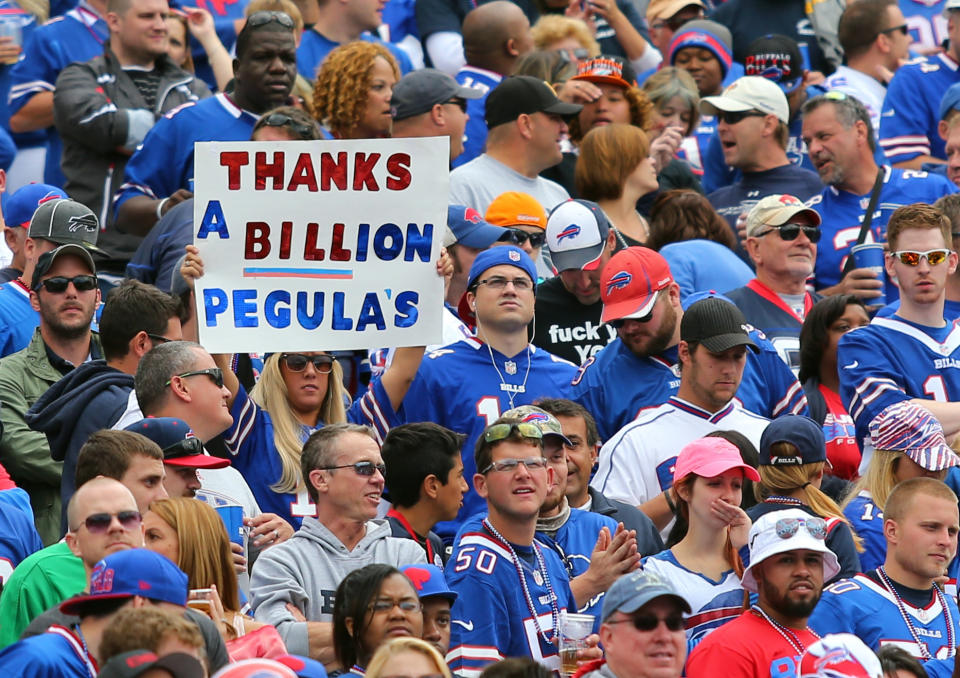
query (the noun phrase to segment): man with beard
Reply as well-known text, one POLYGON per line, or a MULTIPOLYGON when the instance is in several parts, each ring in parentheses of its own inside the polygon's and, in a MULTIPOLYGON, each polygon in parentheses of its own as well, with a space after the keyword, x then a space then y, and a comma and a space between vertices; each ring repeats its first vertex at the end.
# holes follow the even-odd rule
MULTIPOLYGON (((681 323, 684 313, 680 300, 680 291, 664 258, 649 248, 631 247, 616 253, 602 270, 599 292, 604 305, 601 320, 616 329, 618 337, 585 363, 573 382, 573 399, 583 405, 595 418, 601 440, 607 440, 637 417, 641 410, 661 405, 677 392, 679 386, 678 349, 681 323)), ((799 384, 790 369, 780 359, 774 347, 750 327, 751 340, 761 351, 748 357, 737 398, 746 410, 772 419, 784 413, 803 414, 806 410, 806 401, 799 384)), ((691 304, 699 295, 691 295, 686 301, 691 304)))
MULTIPOLYGON (((845 265, 852 245, 857 241, 871 196, 879 179, 879 194, 866 242, 884 243, 887 239, 887 223, 894 210, 901 206, 919 202, 931 204, 944 195, 957 192, 956 188, 946 177, 876 165, 874 158, 876 144, 869 114, 861 102, 841 92, 830 92, 807 101, 803 108, 803 140, 825 188, 806 203, 820 214, 822 237, 814 272, 815 287, 822 296, 844 293, 856 295, 868 303, 878 295, 882 286, 872 270, 863 267, 847 271, 845 265)), ((887 301, 894 301, 900 294, 892 279, 888 278, 885 290, 887 301)))
POLYGON ((0 444, 0 460, 17 484, 30 494, 38 531, 46 546, 60 538, 60 494, 61 463, 52 461, 46 435, 28 429, 25 417, 27 411, 45 391, 80 364, 101 357, 99 340, 89 327, 100 298, 94 262, 88 248, 97 241, 98 221, 89 209, 74 201, 61 199, 45 203, 37 209, 28 229, 26 275, 14 283, 39 316, 39 327, 26 348, 0 360, 0 423, 4 432, 0 444))
POLYGON ((819 637, 806 624, 820 597, 823 581, 835 575, 840 570, 836 557, 825 545, 826 526, 824 520, 797 509, 787 509, 762 516, 752 526, 748 540, 750 563, 742 577, 743 588, 758 595, 756 603, 741 615, 708 635, 691 653, 687 665, 687 678, 704 678, 716 676, 718 667, 723 667, 723 675, 729 678, 752 678, 756 676, 796 676, 803 651, 819 637))
MULTIPOLYGON (((956 552, 960 527, 956 494, 941 481, 926 477, 917 477, 902 482, 895 487, 884 506, 884 531, 887 547, 885 564, 871 571, 838 581, 827 588, 810 618, 811 629, 820 634, 847 632, 856 635, 875 652, 885 645, 893 644, 906 650, 918 660, 947 659, 956 654, 960 615, 953 597, 946 595, 935 582, 943 574, 956 552)), ((952 455, 952 451, 944 445, 930 449, 932 455, 952 455)))

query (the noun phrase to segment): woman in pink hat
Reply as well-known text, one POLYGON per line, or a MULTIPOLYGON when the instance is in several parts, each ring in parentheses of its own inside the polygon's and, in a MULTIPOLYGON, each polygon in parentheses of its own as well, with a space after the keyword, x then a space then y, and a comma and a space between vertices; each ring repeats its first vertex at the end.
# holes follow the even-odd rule
POLYGON ((740 506, 744 478, 759 482, 759 473, 744 461, 735 445, 722 438, 709 437, 695 440, 684 447, 676 459, 670 496, 675 505, 677 520, 667 542, 671 547, 642 561, 642 569, 656 572, 672 582, 680 595, 689 602, 692 612, 686 616, 687 646, 691 649, 713 630, 739 615, 743 609, 744 593, 739 580, 744 568, 737 550, 746 544, 751 522, 740 506))

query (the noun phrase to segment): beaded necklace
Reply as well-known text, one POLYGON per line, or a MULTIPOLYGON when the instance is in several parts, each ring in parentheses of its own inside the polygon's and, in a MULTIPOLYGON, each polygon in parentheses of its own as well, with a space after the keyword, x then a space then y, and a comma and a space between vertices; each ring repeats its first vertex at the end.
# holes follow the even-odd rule
MULTIPOLYGON (((806 648, 792 629, 785 627, 771 617, 761 608, 757 605, 752 605, 751 610, 769 623, 791 646, 795 651, 798 656, 803 654, 806 648)), ((819 635, 807 626, 805 629, 819 639, 819 635)))
POLYGON ((804 504, 801 500, 791 497, 776 495, 770 495, 763 501, 766 503, 771 503, 795 506, 803 506, 804 504))
MULTIPOLYGON (((909 614, 899 594, 888 577, 882 565, 876 571, 883 587, 894 596, 900 613, 924 660, 929 660, 934 658, 926 648, 926 644, 922 642, 909 614)), ((945 598, 939 587, 934 584, 933 588, 944 615, 946 623, 948 658, 954 656, 956 651, 953 636, 953 624, 952 617, 945 598)))
POLYGON ((540 625, 538 615, 528 588, 521 561, 510 542, 503 537, 485 517, 481 523, 494 537, 505 545, 510 552, 512 561, 516 569, 527 606, 539 636, 548 644, 555 644, 557 637, 557 631, 559 627, 559 610, 556 596, 553 589, 541 550, 535 541, 532 544, 537 563, 537 568, 534 572, 535 582, 538 574, 543 580, 542 584, 546 587, 550 600, 551 608, 553 637, 548 637, 540 625))

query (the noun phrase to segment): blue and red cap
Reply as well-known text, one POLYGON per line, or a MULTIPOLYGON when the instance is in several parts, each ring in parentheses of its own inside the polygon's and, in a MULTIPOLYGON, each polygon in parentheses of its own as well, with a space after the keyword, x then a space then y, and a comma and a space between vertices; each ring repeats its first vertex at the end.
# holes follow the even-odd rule
POLYGON ((164 453, 163 463, 166 465, 205 469, 219 469, 232 465, 229 460, 204 454, 202 442, 198 439, 185 421, 170 417, 150 417, 126 426, 125 430, 142 435, 156 443, 164 453))
POLYGON ((48 201, 68 198, 68 196, 62 189, 48 184, 36 183, 22 186, 5 200, 3 204, 3 215, 6 225, 12 227, 28 227, 33 216, 38 207, 48 201))
POLYGON ((927 409, 908 401, 902 401, 887 407, 870 422, 869 429, 873 449, 889 451, 900 451, 924 469, 931 471, 940 471, 960 464, 960 460, 947 443, 941 424, 927 409))
POLYGON ((188 576, 165 556, 143 548, 135 548, 114 553, 97 562, 90 576, 90 593, 69 598, 60 605, 60 611, 65 614, 83 616, 83 611, 87 603, 110 599, 129 598, 137 596, 185 607, 188 593, 188 576))
POLYGON ((441 597, 447 599, 452 605, 459 595, 448 586, 442 568, 432 564, 416 564, 402 567, 401 570, 414 586, 420 599, 435 597, 441 597))
POLYGON ((468 247, 482 250, 488 248, 508 234, 506 229, 488 223, 478 211, 470 207, 457 204, 449 204, 447 223, 449 231, 444 240, 444 246, 455 244, 462 244, 468 247))
POLYGON ((322 663, 310 658, 298 655, 285 654, 272 658, 279 663, 293 670, 296 674, 298 678, 327 678, 327 673, 322 663))

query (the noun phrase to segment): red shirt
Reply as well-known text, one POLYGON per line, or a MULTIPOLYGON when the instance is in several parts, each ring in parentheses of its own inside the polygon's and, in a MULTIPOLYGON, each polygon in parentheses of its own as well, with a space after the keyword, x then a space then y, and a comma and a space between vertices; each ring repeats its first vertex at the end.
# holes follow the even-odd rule
POLYGON ((827 457, 833 467, 832 475, 847 480, 853 480, 857 478, 859 465, 861 460, 861 453, 856 441, 856 433, 854 421, 845 408, 839 395, 821 384, 819 389, 824 398, 827 410, 823 426, 826 445, 827 457))
MULTIPOLYGON (((779 631, 766 620, 751 611, 746 611, 738 617, 709 634, 690 654, 686 667, 686 678, 715 678, 721 674, 726 678, 795 678, 798 674, 797 668, 800 658, 795 649, 779 631)), ((807 630, 793 631, 804 648, 816 642, 818 636, 807 630)))

